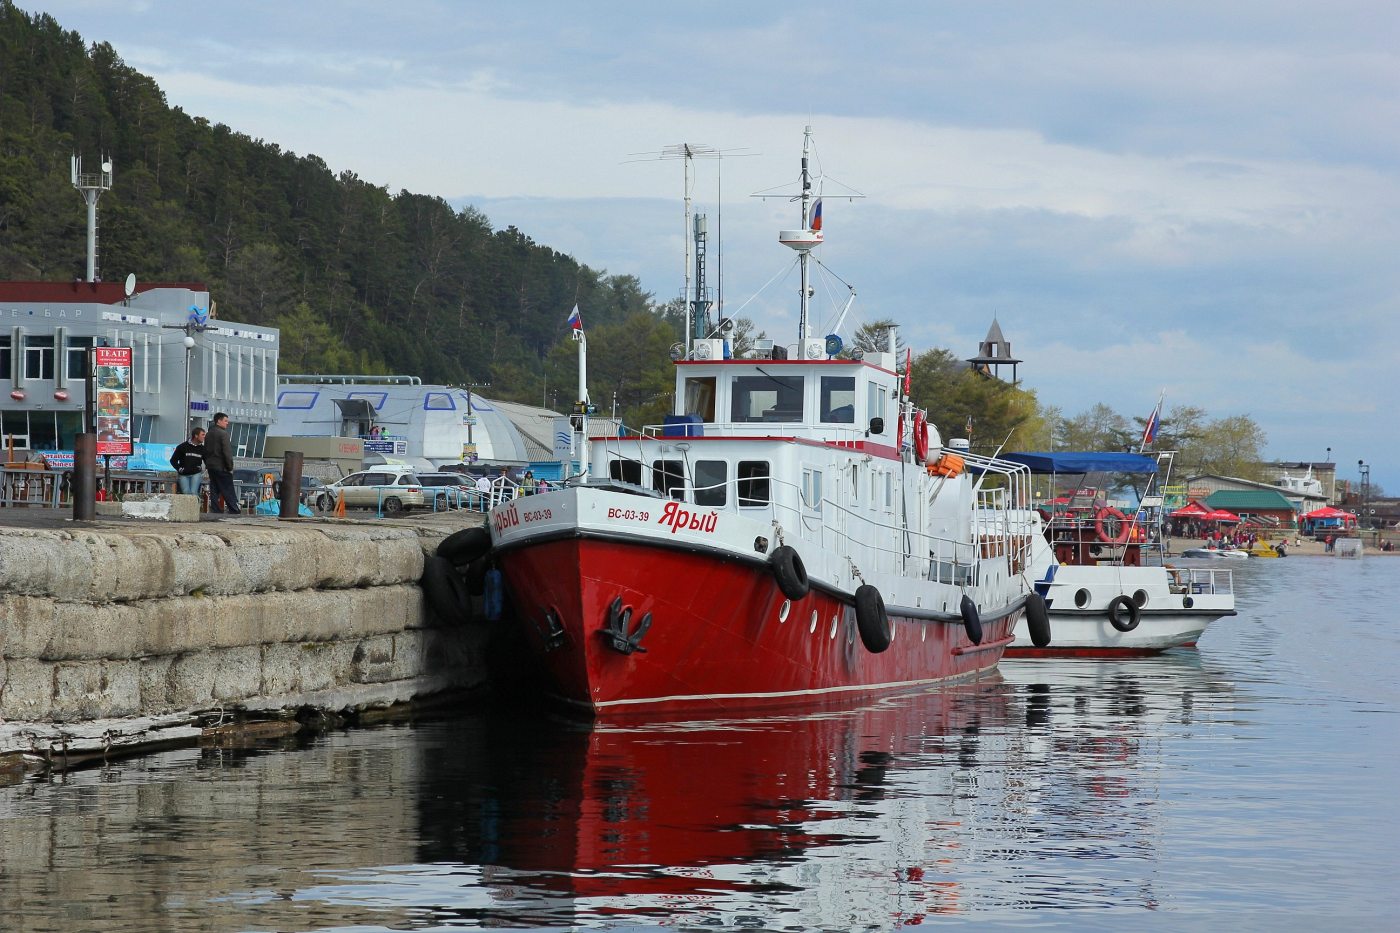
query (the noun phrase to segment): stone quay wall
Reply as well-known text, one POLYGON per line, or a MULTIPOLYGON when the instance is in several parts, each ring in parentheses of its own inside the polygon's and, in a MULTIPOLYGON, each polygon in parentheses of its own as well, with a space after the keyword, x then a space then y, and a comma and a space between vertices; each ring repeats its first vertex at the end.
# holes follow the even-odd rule
POLYGON ((274 518, 162 525, 121 520, 80 524, 54 519, 44 527, 0 527, 0 753, 52 754, 198 737, 213 722, 239 714, 311 709, 334 713, 380 708, 484 685, 484 626, 443 627, 426 607, 418 586, 425 560, 443 536, 481 517, 458 514, 408 522, 280 521, 274 518))

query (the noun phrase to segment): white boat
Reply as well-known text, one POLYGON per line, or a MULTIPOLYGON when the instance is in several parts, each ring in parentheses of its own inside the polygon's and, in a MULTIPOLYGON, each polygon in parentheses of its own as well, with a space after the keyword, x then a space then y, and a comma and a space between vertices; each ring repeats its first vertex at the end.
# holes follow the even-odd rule
POLYGON ((1184 549, 1180 557, 1191 559, 1248 559, 1250 555, 1249 551, 1238 548, 1195 547, 1184 549))
POLYGON ((1054 452, 1006 454, 1004 458, 1027 466, 1033 474, 1073 479, 1074 493, 1058 508, 1037 513, 1044 526, 1030 564, 1031 586, 1045 599, 1053 641, 1047 646, 1033 645, 1027 633, 1019 630, 1007 656, 1119 656, 1155 654, 1174 647, 1193 645, 1211 621, 1235 614, 1232 572, 1226 569, 1173 567, 1166 563, 1162 530, 1163 499, 1156 491, 1162 484, 1158 458, 1136 454, 1054 452), (1106 503, 1107 487, 1097 479, 1118 474, 1148 477, 1148 484, 1131 516, 1106 503))
MULTIPOLYGON (((848 702, 976 676, 995 667, 1027 605, 1044 608, 1020 583, 1033 544, 1034 516, 1008 505, 1030 491, 1024 466, 940 448, 940 435, 907 400, 908 376, 902 393, 893 333, 885 350, 845 359, 808 329, 807 262, 820 238, 784 232, 780 239, 798 252, 802 280, 798 340, 793 346, 733 359, 721 324, 697 319, 676 362, 674 415, 634 436, 588 436, 585 337, 579 327, 580 387, 576 423, 583 473, 556 490, 503 503, 490 510, 491 561, 500 567, 520 630, 543 675, 541 690, 593 716, 813 706, 834 700, 848 702)), ((807 131, 802 155, 802 229, 813 229, 807 131)))

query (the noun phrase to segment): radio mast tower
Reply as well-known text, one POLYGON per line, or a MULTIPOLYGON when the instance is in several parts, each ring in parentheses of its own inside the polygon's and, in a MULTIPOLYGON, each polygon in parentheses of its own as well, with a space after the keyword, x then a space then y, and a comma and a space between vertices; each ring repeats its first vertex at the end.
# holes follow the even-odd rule
POLYGON ((71 180, 73 185, 82 195, 87 205, 87 282, 96 282, 97 236, 97 203, 101 194, 112 187, 113 167, 110 158, 104 158, 101 164, 99 173, 83 173, 81 157, 74 154, 71 159, 71 180))

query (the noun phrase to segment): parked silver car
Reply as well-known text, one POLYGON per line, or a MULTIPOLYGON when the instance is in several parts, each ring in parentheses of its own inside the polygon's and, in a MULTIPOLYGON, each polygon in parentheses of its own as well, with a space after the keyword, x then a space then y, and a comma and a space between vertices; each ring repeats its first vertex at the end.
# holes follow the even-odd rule
POLYGON ((317 494, 316 505, 320 511, 332 510, 338 501, 344 501, 346 508, 360 508, 381 509, 385 514, 396 515, 409 510, 430 507, 431 502, 425 495, 423 485, 415 473, 381 467, 352 473, 323 487, 317 494))

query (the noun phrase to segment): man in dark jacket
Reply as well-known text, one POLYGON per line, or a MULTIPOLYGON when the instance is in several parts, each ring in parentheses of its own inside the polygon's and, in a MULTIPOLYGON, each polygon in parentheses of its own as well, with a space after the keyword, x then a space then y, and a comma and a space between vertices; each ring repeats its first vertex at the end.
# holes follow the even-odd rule
POLYGON ((191 433, 189 440, 180 444, 175 448, 170 461, 177 473, 177 489, 180 494, 197 495, 204 466, 204 443, 205 431, 201 428, 195 428, 191 433))
POLYGON ((226 413, 220 412, 215 415, 205 440, 205 463, 210 479, 210 512, 219 513, 240 514, 238 499, 233 480, 234 461, 231 443, 228 434, 229 417, 226 413))

